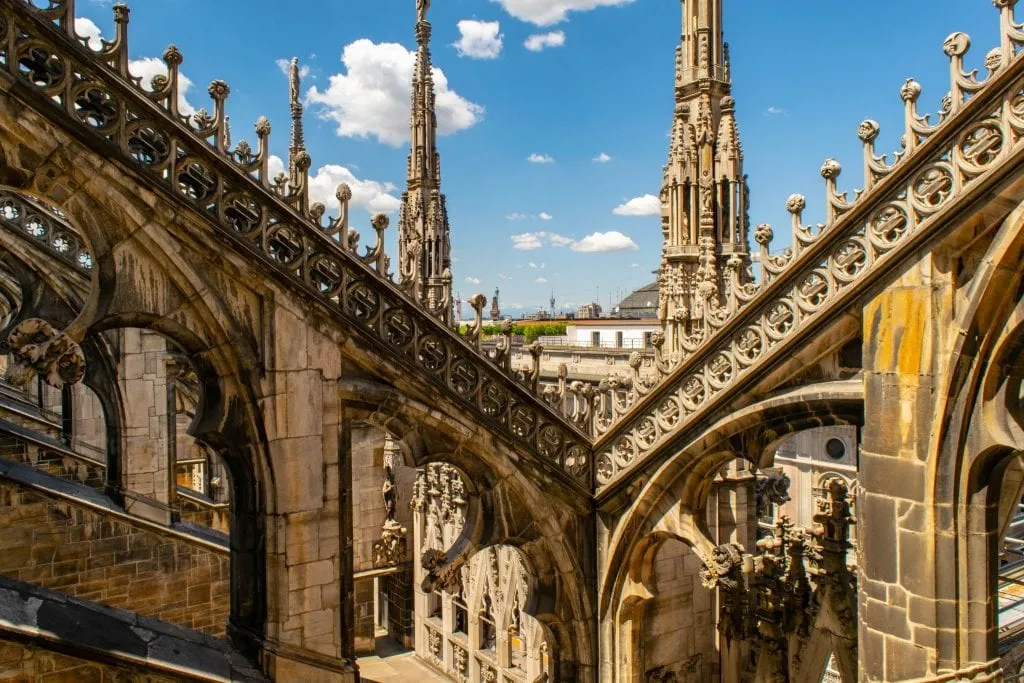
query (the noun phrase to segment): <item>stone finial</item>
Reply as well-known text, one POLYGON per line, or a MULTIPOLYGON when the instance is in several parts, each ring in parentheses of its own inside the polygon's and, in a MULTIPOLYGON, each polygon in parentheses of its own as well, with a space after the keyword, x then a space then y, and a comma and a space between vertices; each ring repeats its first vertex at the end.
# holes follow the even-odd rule
POLYGON ((797 194, 793 194, 787 199, 786 208, 789 213, 795 215, 801 214, 806 207, 806 199, 803 195, 797 194))
POLYGON ((341 204, 344 204, 348 202, 352 199, 352 191, 349 185, 345 183, 338 184, 336 191, 336 197, 341 204))
POLYGON ((944 53, 950 57, 960 57, 967 53, 971 45, 970 37, 966 34, 961 32, 957 32, 952 34, 944 41, 943 48, 944 53))
POLYGON ((826 180, 834 180, 838 178, 841 173, 841 165, 835 159, 829 158, 824 163, 820 171, 822 177, 826 180))
POLYGON ((468 301, 471 307, 476 311, 478 310, 482 312, 487 304, 487 296, 481 293, 472 296, 468 301))
POLYGON ((176 46, 172 44, 166 48, 163 54, 163 59, 166 64, 171 67, 179 67, 183 62, 183 55, 176 46))
POLYGON ((876 140, 880 132, 880 126, 876 121, 868 119, 862 122, 858 128, 858 136, 861 141, 865 143, 870 143, 876 140))
POLYGON ((209 84, 208 91, 210 97, 216 101, 224 100, 230 95, 230 87, 224 80, 214 80, 209 84))
POLYGON ((773 240, 774 234, 771 226, 767 224, 760 224, 755 228, 754 237, 756 243, 764 247, 765 247, 773 240))
POLYGON ((917 81, 912 78, 908 78, 905 82, 900 91, 901 99, 905 102, 916 102, 922 91, 922 87, 917 81))

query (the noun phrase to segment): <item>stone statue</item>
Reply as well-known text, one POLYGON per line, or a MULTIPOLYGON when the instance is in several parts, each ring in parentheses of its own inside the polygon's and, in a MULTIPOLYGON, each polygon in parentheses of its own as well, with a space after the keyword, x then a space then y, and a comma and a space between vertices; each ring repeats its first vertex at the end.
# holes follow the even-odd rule
MULTIPOLYGON (((385 524, 392 523, 396 521, 395 517, 397 509, 397 492, 393 477, 387 476, 383 484, 382 495, 384 502, 386 517, 385 524)), ((390 475, 390 471, 387 473, 390 475)))
POLYGON ((418 20, 418 22, 426 22, 426 16, 430 6, 430 0, 416 0, 418 20))

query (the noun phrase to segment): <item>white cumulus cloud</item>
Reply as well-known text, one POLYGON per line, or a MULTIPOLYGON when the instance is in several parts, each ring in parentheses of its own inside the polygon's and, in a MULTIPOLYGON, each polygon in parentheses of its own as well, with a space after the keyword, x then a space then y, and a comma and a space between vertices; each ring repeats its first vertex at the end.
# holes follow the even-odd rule
POLYGON ((538 284, 543 284, 548 282, 547 278, 541 277, 537 277, 534 282, 538 284))
POLYGON ((551 164, 555 162, 554 158, 546 154, 532 153, 528 158, 528 162, 536 164, 551 164))
POLYGON ((525 234, 513 235, 512 234, 511 239, 513 243, 513 247, 518 250, 532 250, 541 248, 543 246, 540 240, 539 233, 523 233, 525 234))
MULTIPOLYGON (((368 39, 359 39, 346 46, 340 56, 346 72, 331 75, 328 88, 322 91, 315 87, 308 90, 308 102, 321 107, 321 116, 337 123, 337 132, 342 137, 366 138, 373 137, 384 143, 398 147, 408 140, 411 103, 411 83, 416 54, 395 43, 375 43, 368 39)), ((436 95, 436 103, 439 132, 443 135, 458 132, 477 124, 484 116, 485 108, 465 98, 449 88, 448 80, 442 70, 434 67, 432 71, 436 95)))
MULTIPOLYGON (((321 167, 314 174, 310 174, 310 203, 319 202, 324 204, 330 212, 335 212, 340 208, 336 195, 337 186, 342 183, 348 184, 352 191, 350 206, 363 209, 371 213, 383 212, 392 213, 400 209, 401 201, 393 194, 398 188, 392 183, 357 178, 349 169, 339 165, 329 164, 321 167)), ((268 166, 271 178, 285 171, 285 162, 279 157, 273 154, 269 159, 268 166)))
POLYGON ((650 194, 646 194, 642 196, 634 198, 613 209, 613 214, 621 216, 652 216, 659 215, 661 211, 661 203, 659 198, 650 194))
POLYGON ((586 11, 605 6, 616 6, 630 4, 634 0, 491 0, 498 3, 513 17, 541 26, 546 26, 558 23, 565 20, 570 11, 586 11))
POLYGON ((637 251, 640 247, 630 238, 618 231, 611 231, 603 233, 595 232, 574 243, 571 247, 573 251, 584 253, 599 253, 623 251, 637 251))
MULTIPOLYGON (((511 236, 514 248, 520 250, 532 250, 541 248, 546 244, 550 246, 561 247, 571 245, 576 241, 571 238, 555 233, 543 231, 518 234, 511 236)), ((532 263, 528 265, 532 268, 537 268, 536 264, 532 263)), ((541 264, 542 269, 545 264, 541 264)))
POLYGON ((469 276, 465 278, 465 283, 468 284, 478 285, 481 283, 481 279, 469 276))
POLYGON ((528 218, 529 216, 522 213, 517 212, 510 214, 506 215, 506 219, 512 221, 523 220, 528 218))
POLYGON ((552 215, 546 212, 541 212, 538 216, 538 218, 544 221, 549 221, 553 219, 552 215))
POLYGON ((498 21, 489 22, 474 20, 460 20, 457 25, 460 33, 460 39, 453 44, 460 56, 478 59, 496 59, 502 52, 504 35, 500 33, 500 25, 498 21))
MULTIPOLYGON (((142 85, 148 90, 153 77, 159 75, 166 76, 168 72, 167 67, 163 60, 155 57, 145 57, 129 61, 129 71, 133 76, 140 77, 142 85)), ((190 116, 196 112, 196 108, 187 100, 186 95, 193 85, 192 81, 179 71, 178 78, 178 107, 181 114, 190 116)))
POLYGON ((593 162, 598 163, 607 163, 611 161, 612 157, 604 152, 600 152, 597 156, 593 158, 593 162))
POLYGON ((82 38, 87 39, 88 47, 93 50, 100 50, 102 47, 102 33, 100 28, 91 20, 85 17, 76 17, 74 21, 74 28, 77 35, 82 38))
POLYGON ((559 30, 541 34, 534 34, 529 36, 524 42, 524 47, 528 50, 534 52, 539 52, 549 48, 560 47, 564 46, 566 39, 564 32, 559 30))
MULTIPOLYGON (((536 250, 545 246, 556 247, 569 247, 574 251, 582 253, 597 253, 615 251, 634 251, 639 248, 630 238, 620 232, 612 231, 605 233, 594 233, 580 240, 556 233, 542 231, 518 234, 510 236, 516 250, 536 250)), ((533 269, 542 269, 546 268, 546 263, 529 262, 526 267, 533 269)))

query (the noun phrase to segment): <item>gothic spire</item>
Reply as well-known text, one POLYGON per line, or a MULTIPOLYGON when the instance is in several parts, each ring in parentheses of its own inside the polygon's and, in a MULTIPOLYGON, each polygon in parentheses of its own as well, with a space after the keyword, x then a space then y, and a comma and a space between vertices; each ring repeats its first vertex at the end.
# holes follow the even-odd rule
POLYGON ((297 57, 292 57, 289 69, 290 99, 291 133, 289 152, 289 169, 290 181, 293 187, 298 185, 299 165, 298 161, 300 154, 306 152, 304 139, 303 124, 303 106, 301 102, 301 83, 299 63, 297 57))
POLYGON ((661 190, 663 250, 660 284, 661 299, 659 315, 664 326, 669 350, 678 350, 678 340, 685 335, 700 334, 710 316, 728 299, 729 269, 740 269, 739 282, 746 282, 749 259, 746 210, 747 188, 742 166, 742 151, 731 90, 728 48, 724 41, 722 0, 681 0, 682 30, 675 65, 675 104, 670 148, 661 190))
POLYGON ((452 317, 450 234, 445 198, 441 191, 440 159, 436 145, 437 127, 434 88, 430 50, 431 25, 426 18, 430 0, 416 0, 417 20, 415 29, 417 52, 412 81, 410 127, 410 149, 407 167, 407 187, 404 193, 399 222, 399 257, 401 283, 426 307, 449 323, 452 317))

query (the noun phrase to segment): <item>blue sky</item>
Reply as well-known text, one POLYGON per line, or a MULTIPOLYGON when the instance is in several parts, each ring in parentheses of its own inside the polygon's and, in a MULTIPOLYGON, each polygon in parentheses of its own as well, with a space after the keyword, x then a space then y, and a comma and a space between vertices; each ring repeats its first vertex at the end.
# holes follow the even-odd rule
MULTIPOLYGON (((455 288, 464 297, 501 287, 505 312, 514 316, 544 306, 553 290, 560 308, 598 299, 602 306, 651 280, 661 254, 658 216, 617 215, 614 209, 659 189, 671 121, 674 48, 679 41, 680 0, 432 0, 433 57, 447 84, 439 89, 443 182, 451 219, 455 288)), ((903 125, 899 87, 911 75, 924 85, 920 111, 933 111, 948 88, 949 62, 940 48, 951 32, 966 31, 975 41, 967 64, 979 68, 985 53, 998 43, 998 15, 990 0, 860 0, 854 3, 813 0, 725 0, 726 35, 731 47, 734 93, 752 194, 751 222, 773 224, 778 248, 789 242, 786 197, 795 191, 808 196, 807 222, 821 220, 824 188, 818 171, 825 158, 834 157, 845 166, 840 187, 851 190, 861 185, 861 147, 855 132, 862 119, 874 118, 883 126, 877 149, 896 149, 903 125)), ((340 178, 354 185, 354 226, 367 236, 370 210, 394 210, 404 182, 408 96, 415 0, 308 0, 300 4, 253 0, 137 0, 132 4, 130 52, 139 72, 151 75, 164 48, 174 42, 186 57, 181 71, 194 84, 184 96, 193 107, 208 106, 206 85, 215 78, 231 84, 228 107, 235 139, 255 139, 251 125, 264 113, 275 123, 271 151, 285 157, 288 143, 288 85, 278 61, 297 55, 305 68, 307 146, 313 158, 314 190, 329 197, 340 178)), ((113 34, 109 2, 79 0, 80 31, 113 34)), ((396 254, 393 213, 390 254, 396 254)))

